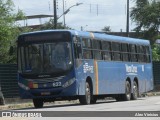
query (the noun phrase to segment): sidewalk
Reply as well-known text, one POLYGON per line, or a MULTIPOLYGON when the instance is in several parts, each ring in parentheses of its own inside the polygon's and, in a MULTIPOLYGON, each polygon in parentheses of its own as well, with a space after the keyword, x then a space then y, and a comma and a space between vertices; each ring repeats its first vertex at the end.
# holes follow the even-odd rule
POLYGON ((23 100, 19 98, 5 98, 5 103, 7 104, 3 105, 0 105, 0 110, 9 110, 23 108, 32 107, 33 105, 32 104, 32 100, 23 100))
MULTIPOLYGON (((0 105, 0 111, 3 110, 11 110, 15 109, 30 108, 34 108, 34 106, 32 102, 32 100, 30 100, 26 102, 16 102, 3 105, 0 105)), ((46 105, 44 106, 49 106, 54 105, 52 106, 56 105, 60 105, 73 104, 78 104, 79 102, 79 100, 74 100, 70 101, 59 101, 51 102, 47 102, 43 103, 46 105)))

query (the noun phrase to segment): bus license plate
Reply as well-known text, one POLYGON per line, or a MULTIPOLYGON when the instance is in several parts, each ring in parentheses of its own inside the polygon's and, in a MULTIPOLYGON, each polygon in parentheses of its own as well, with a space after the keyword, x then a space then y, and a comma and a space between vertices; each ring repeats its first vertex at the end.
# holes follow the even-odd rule
POLYGON ((53 87, 58 87, 62 86, 61 82, 53 82, 53 87))
POLYGON ((50 92, 41 92, 41 95, 45 96, 46 95, 50 95, 50 92))

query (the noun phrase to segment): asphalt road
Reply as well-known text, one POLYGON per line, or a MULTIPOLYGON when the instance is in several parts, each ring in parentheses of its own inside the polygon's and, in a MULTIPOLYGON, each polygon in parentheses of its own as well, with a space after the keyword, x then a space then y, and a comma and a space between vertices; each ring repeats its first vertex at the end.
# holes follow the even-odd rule
MULTIPOLYGON (((128 101, 117 102, 114 100, 101 100, 97 101, 97 104, 86 105, 74 104, 70 104, 54 105, 44 106, 43 108, 39 109, 32 108, 26 109, 24 110, 30 111, 62 111, 160 111, 160 96, 151 96, 153 97, 148 97, 138 98, 138 100, 128 101)), ((23 110, 25 109, 21 109, 23 110)))
MULTIPOLYGON (((109 100, 101 101, 101 100, 96 103, 98 104, 88 105, 73 104, 53 105, 48 106, 46 105, 40 109, 31 108, 21 109, 17 111, 21 111, 34 112, 32 111, 41 112, 46 112, 43 114, 48 114, 49 112, 52 116, 56 115, 61 117, 56 117, 52 118, 52 117, 48 117, 47 120, 54 119, 59 120, 63 119, 68 120, 81 120, 79 119, 88 120, 96 120, 98 119, 105 120, 109 119, 114 120, 160 120, 160 96, 154 96, 152 97, 148 97, 140 98, 137 100, 133 101, 117 102, 114 100, 109 100), (106 118, 107 117, 100 117, 100 115, 108 116, 106 115, 110 112, 111 112, 111 116, 106 118), (71 117, 72 115, 75 116, 80 116, 78 117, 71 117), (143 116, 137 116, 134 114, 141 115, 143 116), (149 116, 146 117, 146 112, 149 116), (131 111, 132 112, 127 112, 127 111, 131 111), (88 116, 90 117, 85 117, 88 116), (110 117, 113 116, 115 117, 110 117), (69 116, 68 114, 69 112, 69 116), (131 117, 130 115, 131 113, 131 117)), ((23 118, 26 120, 37 120, 46 119, 43 117, 41 118, 23 118)))

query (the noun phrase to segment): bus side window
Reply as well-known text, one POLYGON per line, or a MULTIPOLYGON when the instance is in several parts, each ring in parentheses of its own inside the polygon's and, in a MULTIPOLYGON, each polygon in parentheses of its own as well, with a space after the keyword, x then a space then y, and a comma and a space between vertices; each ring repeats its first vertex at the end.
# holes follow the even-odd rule
POLYGON ((83 58, 86 59, 91 59, 93 58, 92 55, 91 45, 92 47, 91 43, 91 39, 87 38, 82 38, 83 54, 83 58))
POLYGON ((92 59, 92 52, 93 51, 84 49, 83 51, 83 55, 84 59, 92 59))
POLYGON ((102 52, 103 58, 103 60, 106 60, 111 61, 111 52, 105 51, 102 52))
POLYGON ((92 40, 92 49, 95 49, 100 50, 101 48, 101 41, 99 40, 92 40))
POLYGON ((112 51, 115 51, 119 52, 120 50, 120 43, 112 42, 112 51))
POLYGON ((79 37, 75 37, 74 40, 74 50, 75 58, 78 59, 82 59, 82 54, 81 41, 79 37))
POLYGON ((130 44, 130 48, 131 56, 131 61, 134 62, 138 62, 136 51, 136 46, 134 44, 130 44))
POLYGON ((138 62, 142 62, 141 47, 140 45, 136 45, 136 50, 138 62))
POLYGON ((110 51, 111 49, 111 43, 107 41, 102 41, 102 50, 105 50, 110 51))
POLYGON ((128 51, 129 53, 128 49, 128 45, 129 44, 125 43, 120 44, 122 45, 122 49, 121 50, 123 54, 122 53, 122 57, 123 61, 129 61, 129 55, 128 51))
POLYGON ((93 38, 92 42, 93 56, 94 59, 98 60, 102 60, 102 55, 100 49, 101 51, 101 41, 99 40, 94 40, 93 38))
POLYGON ((82 38, 82 42, 83 48, 91 48, 91 39, 87 38, 82 38))
POLYGON ((145 58, 143 57, 145 57, 144 53, 145 55, 144 46, 139 46, 139 57, 138 58, 139 62, 145 62, 145 58))
POLYGON ((97 50, 93 50, 93 53, 94 59, 98 60, 102 60, 102 56, 101 51, 97 50))
POLYGON ((106 41, 102 41, 102 45, 101 43, 102 47, 102 52, 103 50, 102 54, 103 60, 106 60, 111 61, 111 42, 106 41))
POLYGON ((146 54, 150 54, 149 46, 145 46, 145 52, 146 54))
POLYGON ((120 43, 112 42, 112 56, 113 60, 117 61, 121 61, 121 57, 120 48, 120 43))
POLYGON ((151 62, 149 49, 149 46, 144 46, 145 58, 145 62, 149 63, 150 62, 151 62))

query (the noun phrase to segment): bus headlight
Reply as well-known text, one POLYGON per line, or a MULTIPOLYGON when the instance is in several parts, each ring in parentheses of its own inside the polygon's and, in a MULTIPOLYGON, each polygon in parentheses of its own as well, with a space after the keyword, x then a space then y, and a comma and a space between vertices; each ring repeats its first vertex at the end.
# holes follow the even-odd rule
POLYGON ((61 86, 63 87, 64 88, 65 88, 69 86, 75 82, 75 78, 73 78, 69 80, 61 86))

